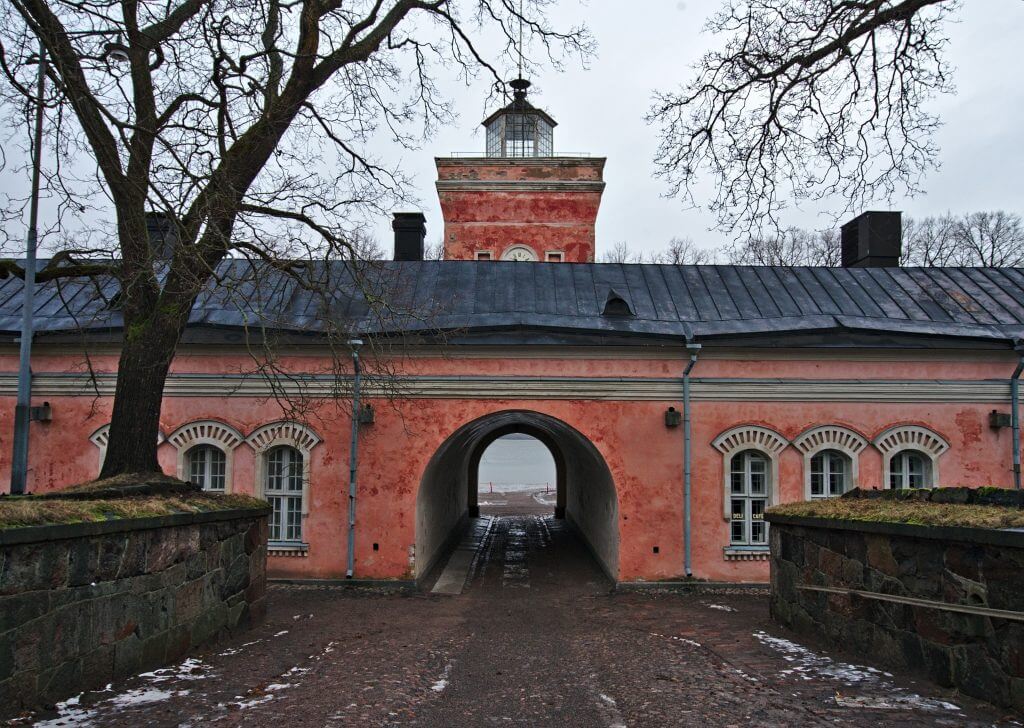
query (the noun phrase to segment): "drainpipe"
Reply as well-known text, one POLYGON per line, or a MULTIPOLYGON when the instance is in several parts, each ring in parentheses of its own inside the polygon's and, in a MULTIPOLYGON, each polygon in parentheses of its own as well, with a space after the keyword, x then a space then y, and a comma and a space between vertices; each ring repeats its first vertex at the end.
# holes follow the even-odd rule
POLYGON ((360 406, 361 370, 358 349, 364 343, 358 339, 352 339, 348 343, 352 350, 353 369, 354 373, 349 468, 348 534, 347 549, 347 565, 346 578, 352 579, 354 572, 355 525, 356 521, 355 517, 357 486, 358 445, 360 406))
POLYGON ((1021 481, 1021 445, 1019 380, 1024 368, 1024 342, 1018 342, 1014 347, 1019 357, 1018 363, 1011 377, 1011 417, 1013 444, 1013 460, 1014 488, 1020 490, 1022 486, 1021 481))
POLYGON ((36 111, 34 134, 29 226, 26 245, 25 274, 23 284, 23 309, 20 342, 18 380, 14 424, 10 490, 11 494, 22 494, 26 492, 31 411, 31 351, 34 333, 33 326, 38 217, 40 190, 42 137, 44 118, 44 95, 47 63, 44 45, 40 41, 37 61, 38 65, 36 111))
POLYGON ((689 342, 686 347, 689 353, 689 361, 683 375, 683 407, 684 461, 684 573, 687 578, 692 577, 691 526, 691 474, 692 468, 691 443, 690 373, 697 362, 698 354, 701 348, 700 344, 689 342))

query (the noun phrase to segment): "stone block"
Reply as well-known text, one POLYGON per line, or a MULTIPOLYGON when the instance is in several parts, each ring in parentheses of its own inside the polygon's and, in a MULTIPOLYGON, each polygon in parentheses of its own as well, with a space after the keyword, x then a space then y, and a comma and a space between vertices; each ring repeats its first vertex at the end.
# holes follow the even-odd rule
POLYGON ((91 686, 93 687, 102 686, 113 680, 115 676, 114 669, 114 662, 115 648, 111 645, 104 645, 83 654, 82 661, 82 673, 87 682, 83 687, 91 686))
POLYGON ((114 644, 114 670, 116 675, 121 676, 133 675, 141 671, 144 667, 142 660, 142 641, 133 635, 114 644))
POLYGON ((944 487, 940 488, 935 488, 931 493, 929 500, 934 503, 945 504, 968 504, 972 499, 972 489, 965 487, 944 487))
POLYGON ((171 635, 170 631, 168 630, 153 635, 148 638, 141 641, 140 656, 142 665, 146 668, 164 664, 171 635))
POLYGON ((117 578, 123 578, 134 577, 142 574, 146 571, 148 538, 145 531, 134 531, 126 534, 123 543, 124 550, 122 554, 117 572, 117 578))
POLYGON ((1019 712, 1024 712, 1024 679, 1020 678, 1011 678, 1009 690, 1010 694, 1010 705, 1019 712))
POLYGON ((934 643, 924 639, 918 638, 925 672, 929 679, 944 687, 950 687, 954 685, 953 661, 952 656, 952 648, 934 643))
POLYGON ((248 559, 244 553, 240 553, 230 564, 225 572, 225 577, 221 592, 221 598, 224 599, 231 595, 245 590, 248 586, 250 582, 249 566, 248 559))
POLYGON ((80 659, 58 663, 55 668, 47 672, 40 673, 39 680, 39 700, 44 703, 51 704, 66 698, 69 694, 69 686, 77 686, 82 684, 82 667, 80 659))
POLYGON ((49 611, 50 593, 46 591, 33 591, 24 593, 0 596, 0 632, 4 632, 37 618, 49 611))
POLYGON ((867 566, 887 576, 897 576, 900 570, 892 552, 890 541, 886 536, 871 534, 865 536, 867 566))
POLYGON ((967 694, 1002 705, 1008 705, 1010 698, 1010 679, 989 655, 983 646, 974 644, 957 646, 953 651, 953 677, 956 685, 967 694))

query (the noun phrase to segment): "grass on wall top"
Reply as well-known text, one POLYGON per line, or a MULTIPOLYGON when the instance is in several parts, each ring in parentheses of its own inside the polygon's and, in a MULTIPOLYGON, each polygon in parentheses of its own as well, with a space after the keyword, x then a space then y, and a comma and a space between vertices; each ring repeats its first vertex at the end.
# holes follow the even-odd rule
POLYGON ((220 494, 198 491, 192 485, 167 476, 128 476, 92 481, 42 495, 12 496, 0 496, 0 529, 104 521, 115 519, 134 519, 185 513, 192 513, 268 507, 266 501, 239 494, 220 494))
POLYGON ((999 529, 1024 527, 1024 510, 1014 507, 953 503, 940 503, 910 500, 832 498, 821 500, 783 504, 770 508, 767 513, 791 516, 857 521, 868 521, 933 526, 945 526, 999 529))

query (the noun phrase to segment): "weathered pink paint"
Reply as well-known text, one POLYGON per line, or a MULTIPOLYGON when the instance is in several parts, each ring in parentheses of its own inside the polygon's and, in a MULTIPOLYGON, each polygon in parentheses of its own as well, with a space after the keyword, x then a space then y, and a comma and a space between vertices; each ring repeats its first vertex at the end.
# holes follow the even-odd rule
MULTIPOLYGON (((449 436, 469 421, 507 410, 529 410, 552 416, 580 432, 596 447, 614 478, 619 510, 619 578, 624 581, 678 578, 683 564, 682 428, 666 429, 662 415, 668 406, 680 407, 680 401, 624 401, 620 400, 436 398, 375 401, 377 422, 361 429, 356 576, 364 578, 408 578, 412 573, 417 495, 427 462, 449 436)), ((728 543, 728 524, 723 517, 723 456, 710 444, 722 432, 743 423, 774 429, 791 440, 813 425, 842 424, 870 440, 894 424, 922 424, 946 438, 951 448, 940 457, 940 484, 1011 486, 1011 432, 987 426, 992 403, 695 401, 693 407, 693 564, 697 578, 734 581, 765 581, 767 562, 724 560, 723 549, 728 543)), ((742 352, 708 350, 692 374, 702 379, 741 377, 838 380, 1005 380, 1013 369, 1013 359, 1003 354, 932 357, 908 354, 903 359, 849 360, 830 354, 786 352, 789 358, 746 360, 742 352)), ((273 557, 269 565, 273 576, 330 578, 344 575, 349 422, 347 401, 323 404, 308 423, 324 441, 313 449, 310 465, 311 494, 303 531, 310 547, 306 557, 273 557)), ((575 359, 536 349, 503 356, 464 355, 454 348, 447 356, 411 355, 399 368, 415 377, 464 375, 652 378, 681 377, 683 363, 678 355, 612 358, 599 352, 575 359)), ((52 490, 96 476, 100 455, 89 434, 109 422, 110 397, 45 395, 53 408, 53 422, 32 424, 29 485, 33 492, 52 490)), ((227 395, 222 397, 166 396, 161 419, 164 434, 196 420, 217 419, 248 435, 262 425, 281 419, 281 410, 273 400, 227 395)), ((183 351, 172 366, 175 373, 231 373, 251 367, 244 355, 192 348, 183 351)), ((778 502, 804 498, 803 455, 788 445, 779 458, 778 502)), ((32 366, 36 376, 81 371, 82 355, 41 346, 32 366)), ((254 492, 257 455, 244 442, 233 451, 233 491, 254 492)), ((282 357, 280 365, 295 372, 326 372, 328 360, 310 349, 282 357)), ((9 474, 12 396, 0 403, 0 478, 9 474)), ((870 444, 860 455, 860 485, 882 485, 882 456, 870 444)), ((158 450, 164 471, 175 473, 178 453, 166 442, 158 450)), ((97 371, 113 371, 117 358, 110 352, 92 358, 97 371)), ((16 354, 9 350, 0 357, 0 372, 16 372, 16 354)))
POLYGON ((562 262, 593 262, 595 247, 595 225, 603 187, 602 174, 605 160, 600 158, 437 158, 438 192, 444 219, 444 258, 451 260, 474 260, 478 252, 490 252, 494 259, 500 259, 512 245, 530 247, 538 260, 545 261, 549 252, 562 253, 562 262))

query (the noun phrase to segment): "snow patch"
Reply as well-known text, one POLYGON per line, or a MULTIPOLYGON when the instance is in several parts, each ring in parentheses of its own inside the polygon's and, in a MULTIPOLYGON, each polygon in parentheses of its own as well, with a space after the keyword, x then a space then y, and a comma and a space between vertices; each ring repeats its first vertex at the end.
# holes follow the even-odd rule
POLYGON ((728 612, 736 612, 737 610, 735 608, 725 605, 707 603, 706 606, 711 609, 728 612))
POLYGON ((449 661, 444 668, 441 677, 431 686, 431 690, 438 693, 443 692, 449 684, 449 679, 452 667, 452 665, 449 661))
POLYGON ((868 708, 877 706, 882 709, 914 709, 930 711, 961 711, 960 706, 940 699, 927 698, 898 687, 891 682, 892 674, 873 667, 835 661, 827 656, 817 654, 805 647, 786 639, 771 636, 759 630, 752 635, 763 644, 780 653, 794 667, 779 671, 779 675, 793 675, 805 680, 823 679, 836 680, 847 685, 875 689, 876 695, 852 696, 843 696, 837 692, 836 703, 846 707, 868 708))

